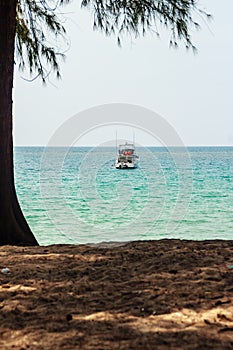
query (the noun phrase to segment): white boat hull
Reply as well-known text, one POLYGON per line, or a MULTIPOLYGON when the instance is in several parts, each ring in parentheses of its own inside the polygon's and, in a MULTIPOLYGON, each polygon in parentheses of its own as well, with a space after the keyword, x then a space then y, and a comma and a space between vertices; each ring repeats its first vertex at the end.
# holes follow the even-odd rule
POLYGON ((119 146, 118 152, 115 164, 115 167, 118 169, 132 169, 137 168, 138 164, 139 158, 135 153, 135 148, 134 144, 125 142, 127 143, 120 145, 119 146))
POLYGON ((118 169, 133 169, 138 167, 138 164, 136 163, 122 162, 118 162, 116 161, 115 167, 118 169))
POLYGON ((117 159, 115 165, 116 169, 134 169, 138 167, 138 162, 136 160, 132 162, 133 161, 129 162, 119 162, 117 159))

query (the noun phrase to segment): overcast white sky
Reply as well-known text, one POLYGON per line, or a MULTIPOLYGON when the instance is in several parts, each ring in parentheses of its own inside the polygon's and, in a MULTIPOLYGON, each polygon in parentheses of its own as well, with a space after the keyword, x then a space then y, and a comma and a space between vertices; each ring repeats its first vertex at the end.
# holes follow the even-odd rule
MULTIPOLYGON (((204 0, 199 3, 210 12, 214 18, 207 26, 202 22, 202 29, 193 35, 193 40, 198 48, 198 54, 194 55, 182 47, 178 50, 169 49, 168 36, 162 35, 160 40, 150 34, 144 38, 131 41, 125 40, 122 48, 118 48, 115 37, 107 38, 98 32, 93 32, 91 14, 86 10, 80 10, 78 1, 74 1, 71 7, 66 9, 69 19, 66 24, 71 43, 71 47, 67 54, 66 62, 62 66, 62 81, 51 80, 55 86, 49 83, 44 87, 39 80, 31 83, 24 81, 21 77, 27 75, 16 72, 15 76, 14 101, 14 133, 15 145, 46 145, 52 135, 59 126, 69 118, 79 112, 98 105, 113 103, 127 103, 139 105, 154 111, 166 119, 176 130, 186 145, 233 145, 233 42, 232 38, 233 28, 232 16, 233 12, 233 0, 204 0)), ((95 137, 92 133, 90 139, 86 138, 86 143, 95 144, 95 137)))

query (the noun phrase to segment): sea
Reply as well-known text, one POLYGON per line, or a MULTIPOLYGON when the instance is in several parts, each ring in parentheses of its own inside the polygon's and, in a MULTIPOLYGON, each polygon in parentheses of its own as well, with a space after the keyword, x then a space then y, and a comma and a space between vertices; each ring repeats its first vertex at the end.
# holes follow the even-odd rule
POLYGON ((15 147, 14 152, 15 180, 17 194, 21 207, 29 225, 40 245, 61 244, 73 244, 141 240, 155 240, 169 238, 196 240, 223 239, 233 239, 233 147, 191 147, 187 148, 171 147, 138 147, 137 152, 140 158, 139 167, 133 170, 115 169, 114 165, 116 153, 115 147, 53 147, 15 147))

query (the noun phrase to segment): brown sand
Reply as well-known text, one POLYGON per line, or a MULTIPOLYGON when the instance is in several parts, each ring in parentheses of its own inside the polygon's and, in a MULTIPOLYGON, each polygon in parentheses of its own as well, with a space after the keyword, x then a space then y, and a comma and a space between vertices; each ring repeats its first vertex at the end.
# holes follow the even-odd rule
POLYGON ((43 349, 47 350, 68 349, 109 349, 186 349, 233 349, 233 265, 233 241, 205 241, 201 242, 170 240, 133 242, 121 245, 55 245, 47 247, 0 247, 0 270, 4 267, 11 269, 9 274, 0 273, 0 349, 43 349))

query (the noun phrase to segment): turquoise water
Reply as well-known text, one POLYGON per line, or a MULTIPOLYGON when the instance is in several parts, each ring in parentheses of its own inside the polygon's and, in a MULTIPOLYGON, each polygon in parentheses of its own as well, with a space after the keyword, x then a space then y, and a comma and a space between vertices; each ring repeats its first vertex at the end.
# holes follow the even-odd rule
POLYGON ((115 155, 115 148, 55 148, 47 149, 40 147, 15 147, 15 168, 16 188, 21 206, 29 224, 40 244, 67 243, 79 243, 109 241, 125 241, 143 239, 177 238, 202 240, 203 239, 233 239, 233 147, 195 147, 186 149, 144 148, 138 148, 138 153, 140 157, 140 165, 138 169, 130 170, 116 170, 113 166, 115 155))

